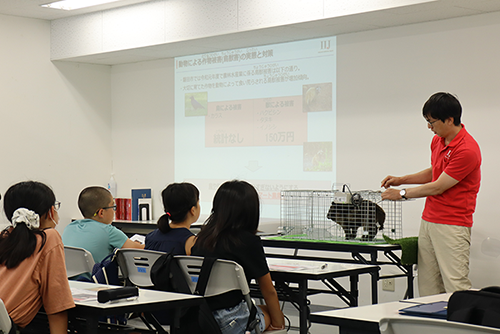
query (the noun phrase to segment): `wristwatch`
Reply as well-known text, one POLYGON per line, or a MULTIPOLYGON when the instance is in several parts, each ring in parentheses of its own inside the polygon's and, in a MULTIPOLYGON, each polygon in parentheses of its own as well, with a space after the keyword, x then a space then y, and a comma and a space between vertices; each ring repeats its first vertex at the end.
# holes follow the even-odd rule
POLYGON ((400 197, 401 195, 402 199, 407 200, 408 198, 406 196, 406 189, 402 189, 400 192, 400 197))

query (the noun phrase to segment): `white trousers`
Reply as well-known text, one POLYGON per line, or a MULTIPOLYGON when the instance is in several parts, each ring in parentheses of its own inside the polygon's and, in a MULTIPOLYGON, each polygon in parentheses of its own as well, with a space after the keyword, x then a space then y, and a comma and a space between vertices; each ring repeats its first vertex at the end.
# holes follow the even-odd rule
POLYGON ((419 233, 418 244, 418 284, 420 296, 424 296, 470 289, 472 285, 468 277, 469 273, 469 265, 471 230, 469 227, 433 223, 422 220, 419 233))

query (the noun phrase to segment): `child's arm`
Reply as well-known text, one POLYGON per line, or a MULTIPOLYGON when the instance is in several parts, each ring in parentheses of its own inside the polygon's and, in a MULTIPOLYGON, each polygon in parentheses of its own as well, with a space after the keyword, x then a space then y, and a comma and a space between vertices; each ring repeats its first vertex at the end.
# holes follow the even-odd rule
POLYGON ((185 249, 186 255, 191 255, 191 249, 194 245, 196 240, 196 236, 193 235, 186 240, 185 245, 185 249))
POLYGON ((47 315, 49 323, 50 333, 53 334, 67 334, 68 322, 68 320, 67 311, 63 311, 58 313, 47 315))
MULTIPOLYGON (((284 316, 280 308, 277 293, 275 289, 269 272, 267 274, 257 279, 261 292, 265 301, 270 318, 270 323, 266 323, 266 329, 268 329, 271 324, 273 328, 284 328, 284 316)), ((262 308, 264 312, 266 308, 262 308)))
POLYGON ((140 249, 144 249, 145 245, 138 242, 133 241, 129 239, 127 239, 121 248, 131 248, 140 249))

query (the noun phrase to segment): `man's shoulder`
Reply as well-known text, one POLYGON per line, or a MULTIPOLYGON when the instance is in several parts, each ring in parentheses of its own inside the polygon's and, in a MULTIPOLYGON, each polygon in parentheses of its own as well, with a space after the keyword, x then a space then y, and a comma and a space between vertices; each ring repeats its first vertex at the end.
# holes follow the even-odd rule
POLYGON ((481 151, 479 145, 475 139, 467 132, 466 132, 464 136, 462 141, 456 146, 455 151, 456 153, 461 152, 462 155, 464 155, 469 159, 477 160, 481 160, 481 151))

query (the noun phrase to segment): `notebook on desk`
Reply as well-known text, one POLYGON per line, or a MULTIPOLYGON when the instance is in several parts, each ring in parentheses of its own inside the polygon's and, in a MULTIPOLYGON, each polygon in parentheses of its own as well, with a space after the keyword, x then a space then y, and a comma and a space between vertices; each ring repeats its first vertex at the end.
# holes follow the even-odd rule
POLYGON ((399 310, 399 314, 403 315, 417 316, 443 319, 447 319, 447 307, 448 301, 438 301, 440 302, 435 302, 423 304, 419 304, 417 305, 405 308, 399 310))

